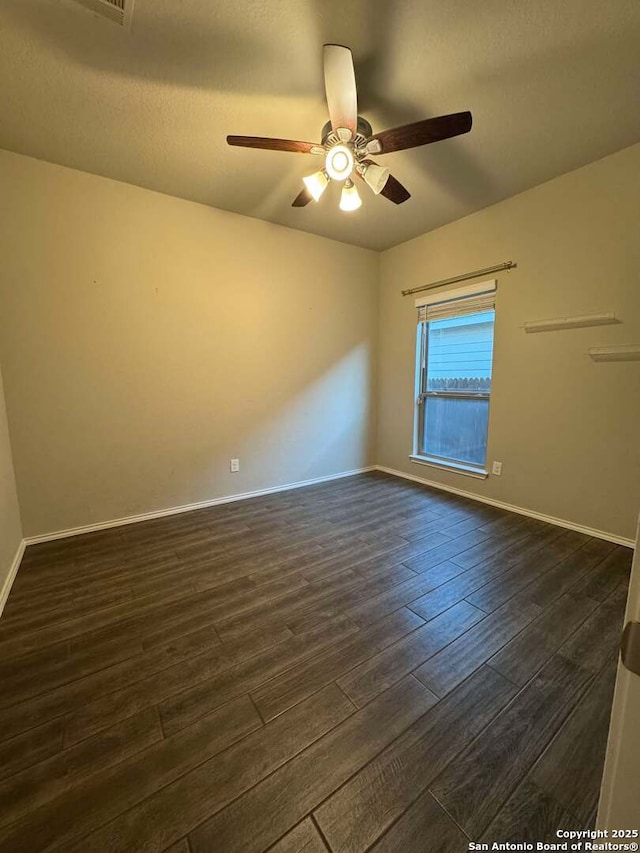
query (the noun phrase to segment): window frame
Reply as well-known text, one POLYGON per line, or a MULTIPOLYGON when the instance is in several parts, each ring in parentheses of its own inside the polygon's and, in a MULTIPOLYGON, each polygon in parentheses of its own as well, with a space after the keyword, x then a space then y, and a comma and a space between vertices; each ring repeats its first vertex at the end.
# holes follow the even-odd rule
MULTIPOLYGON (((487 441, 484 465, 478 465, 435 455, 424 453, 421 448, 421 438, 424 434, 424 421, 426 414, 426 401, 430 397, 461 399, 488 399, 489 413, 491 405, 491 389, 479 391, 429 391, 427 387, 428 377, 428 319, 418 322, 416 340, 416 353, 415 374, 413 451, 409 458, 416 463, 450 471, 467 476, 483 479, 488 477, 487 463, 488 449, 489 421, 487 425, 487 441)), ((466 298, 473 298, 471 293, 458 296, 457 291, 450 291, 440 301, 462 301, 466 298)), ((489 284, 495 292, 495 281, 482 283, 486 291, 489 284)), ((494 307, 494 322, 493 343, 495 340, 495 304, 494 307)), ((425 304, 420 300, 416 300, 416 305, 425 304)), ((480 289, 482 284, 472 289, 480 289)))

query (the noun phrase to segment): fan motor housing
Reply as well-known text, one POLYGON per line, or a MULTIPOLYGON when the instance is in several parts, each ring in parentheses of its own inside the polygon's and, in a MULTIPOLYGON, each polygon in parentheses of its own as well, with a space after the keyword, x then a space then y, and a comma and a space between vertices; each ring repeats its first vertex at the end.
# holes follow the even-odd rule
MULTIPOLYGON (((357 120, 357 125, 355 137, 352 141, 362 144, 372 136, 373 132, 370 123, 365 119, 358 115, 357 120)), ((331 122, 329 121, 323 126, 321 134, 322 145, 330 145, 335 144, 340 141, 333 131, 331 122)))

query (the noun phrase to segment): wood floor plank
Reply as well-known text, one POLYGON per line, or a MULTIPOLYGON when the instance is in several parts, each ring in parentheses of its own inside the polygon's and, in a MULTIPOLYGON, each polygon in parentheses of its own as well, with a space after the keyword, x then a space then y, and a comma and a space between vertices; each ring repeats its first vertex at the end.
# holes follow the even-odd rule
POLYGON ((407 558, 403 561, 408 567, 417 572, 421 573, 437 565, 442 562, 449 561, 482 542, 490 538, 490 533, 475 530, 452 539, 447 538, 445 542, 437 547, 416 556, 407 558))
POLYGON ((429 791, 425 791, 380 840, 376 842, 370 850, 375 853, 427 853, 461 853, 468 849, 469 840, 436 802, 429 791))
MULTIPOLYGON (((495 585, 500 585, 508 574, 522 564, 532 578, 545 566, 547 560, 549 566, 554 565, 555 557, 549 556, 552 548, 557 548, 557 541, 564 533, 558 529, 550 529, 518 539, 500 551, 468 569, 455 570, 456 563, 452 563, 451 580, 443 576, 437 579, 442 581, 432 590, 410 603, 411 609, 427 620, 432 619, 465 597, 495 580, 495 585)), ((433 571, 440 572, 446 563, 423 573, 429 577, 433 571)))
POLYGON ((556 655, 524 689, 513 702, 438 778, 430 789, 438 801, 471 838, 479 837, 487 827, 511 792, 523 779, 570 712, 581 693, 591 680, 591 674, 566 659, 556 655))
POLYGON ((189 839, 193 853, 207 853, 216 845, 227 853, 249 853, 262 851, 293 826, 426 712, 433 703, 433 698, 413 677, 408 677, 346 720, 276 772, 189 834, 189 839))
POLYGON ((314 815, 332 850, 361 853, 385 833, 390 826, 427 788, 436 776, 473 737, 499 713, 516 692, 516 688, 495 672, 486 668, 474 675, 414 723, 407 731, 316 810, 314 815))
MULTIPOLYGON (((457 514, 452 513, 445 516, 428 511, 411 516, 406 513, 399 513, 392 523, 392 528, 396 534, 401 536, 409 541, 423 539, 433 534, 439 534, 440 542, 443 543, 455 537, 455 534, 448 534, 441 529, 447 524, 451 525, 459 518, 457 514)), ((479 526, 479 521, 475 526, 479 526)))
MULTIPOLYGON (((134 611, 139 613, 165 603, 169 599, 178 600, 187 598, 206 587, 196 586, 192 583, 176 585, 170 591, 162 590, 131 599, 124 603, 105 607, 74 617, 66 618, 60 623, 31 626, 17 632, 17 636, 11 637, 11 627, 0 628, 0 653, 8 655, 19 653, 26 653, 34 648, 60 641, 117 621, 128 616, 134 611)), ((257 598, 261 598, 266 602, 278 597, 289 594, 307 583, 301 576, 293 574, 272 582, 238 592, 234 590, 213 609, 217 618, 238 614, 247 608, 255 606, 257 598)), ((223 595, 214 577, 212 583, 216 596, 223 595)))
POLYGON ((43 724, 27 732, 0 743, 0 780, 5 778, 25 768, 44 760, 62 749, 63 733, 63 728, 61 719, 43 724))
MULTIPOLYGON (((65 853, 114 853, 134 850, 138 853, 161 850, 184 836, 208 818, 239 798, 245 792, 251 790, 265 778, 272 778, 279 768, 286 766, 300 753, 348 718, 356 710, 336 685, 330 685, 216 756, 208 760, 95 831, 67 846, 65 853), (144 838, 140 832, 140 827, 145 827, 144 838)), ((216 843, 212 849, 224 850, 216 843)), ((274 839, 285 833, 283 829, 274 839)))
POLYGON ((353 536, 349 545, 341 548, 340 552, 318 561, 313 566, 307 567, 303 570, 303 575, 307 581, 319 580, 344 569, 345 560, 351 565, 356 565, 360 562, 387 554, 394 554, 394 565, 402 562, 405 555, 426 550, 431 546, 427 541, 416 544, 409 543, 403 540, 404 544, 397 543, 392 547, 384 543, 367 544, 360 540, 355 541, 353 536))
MULTIPOLYGON (((112 642, 115 634, 122 642, 138 643, 151 633, 157 632, 160 626, 168 628, 190 616, 197 617, 209 612, 216 604, 216 590, 210 590, 203 593, 194 594, 178 599, 168 601, 132 614, 111 624, 90 629, 69 640, 70 647, 81 645, 96 651, 112 642)), ((178 632, 177 637, 192 632, 178 632)), ((162 638, 159 644, 164 644, 162 638)), ((173 639, 169 634, 168 639, 173 639)))
MULTIPOLYGON (((68 599, 52 610, 38 607, 24 609, 3 625, 0 631, 0 637, 4 638, 6 631, 17 631, 28 635, 48 626, 52 622, 73 625, 89 611, 109 614, 112 610, 117 613, 131 608, 134 602, 145 603, 166 598, 166 586, 171 584, 171 575, 180 571, 179 562, 173 561, 168 580, 161 576, 161 582, 141 583, 136 581, 129 566, 123 566, 119 573, 120 582, 115 586, 111 575, 104 580, 94 571, 92 579, 87 573, 82 576, 85 583, 91 579, 95 582, 90 586, 86 586, 84 593, 73 592, 68 599)), ((183 586, 187 586, 186 577, 183 577, 183 586)), ((39 606, 40 597, 36 599, 39 606)))
POLYGON ((586 595, 585 590, 592 576, 600 571, 599 566, 605 556, 613 546, 609 543, 593 539, 556 565, 523 591, 525 597, 542 607, 547 607, 555 601, 559 595, 579 585, 581 594, 586 595))
POLYGON ((631 568, 632 554, 631 549, 620 546, 614 547, 609 543, 600 541, 600 545, 603 549, 608 549, 608 553, 602 561, 598 564, 594 570, 589 572, 586 584, 581 589, 582 594, 602 602, 621 584, 627 586, 631 568))
POLYGON ((24 655, 20 655, 12 657, 5 657, 0 664, 0 678, 2 684, 6 684, 8 680, 14 677, 26 669, 36 672, 46 671, 48 667, 58 667, 66 661, 70 654, 70 642, 63 642, 42 648, 24 655))
POLYGON ((68 713, 65 722, 65 743, 73 744, 112 724, 116 720, 130 716, 151 705, 158 705, 165 734, 172 734, 234 698, 249 692, 259 684, 308 655, 314 654, 324 646, 353 631, 351 624, 341 625, 335 622, 300 637, 293 637, 275 646, 256 653, 254 649, 238 663, 229 654, 228 647, 217 647, 211 651, 192 657, 121 689, 110 692, 68 713))
POLYGON ((601 558, 595 555, 591 557, 580 546, 584 544, 582 536, 569 531, 545 547, 544 559, 518 560, 509 572, 490 582, 467 598, 470 602, 487 612, 492 612, 521 591, 527 589, 529 599, 541 606, 551 603, 561 594, 575 584, 591 565, 595 564, 601 558), (551 595, 541 602, 536 594, 541 586, 551 590, 551 595), (547 582, 548 575, 553 575, 553 582, 547 582))
MULTIPOLYGON (((210 614, 206 611, 184 617, 168 624, 159 625, 156 629, 147 631, 141 639, 141 645, 143 650, 151 649, 177 639, 195 631, 207 628, 218 636, 212 623, 210 614)), ((253 634, 257 646, 265 647, 275 645, 286 640, 292 636, 292 632, 285 625, 270 625, 257 631, 253 634)))
POLYGON ((113 638, 112 643, 78 649, 73 653, 69 652, 56 666, 48 665, 33 667, 28 665, 4 680, 0 708, 21 702, 30 697, 46 693, 71 682, 77 681, 85 676, 118 664, 118 668, 111 671, 126 683, 126 672, 132 668, 137 672, 161 668, 166 658, 180 659, 180 649, 183 649, 183 656, 189 657, 200 648, 214 648, 222 645, 211 625, 195 626, 189 633, 182 636, 171 646, 166 641, 158 647, 155 654, 144 655, 142 644, 136 642, 122 643, 118 637, 113 638), (134 658, 136 663, 125 663, 134 658))
MULTIPOLYGON (((316 611, 323 609, 344 612, 356 603, 385 590, 414 576, 409 569, 395 562, 388 566, 365 575, 355 567, 355 580, 350 581, 336 592, 322 590, 312 582, 306 589, 281 598, 277 601, 271 603, 267 609, 263 606, 257 606, 239 615, 221 620, 215 620, 216 629, 223 642, 232 641, 251 632, 277 624, 290 626, 294 633, 300 630, 300 623, 316 611)), ((349 565, 342 562, 342 567, 349 565)))
POLYGON ((512 544, 529 536, 532 525, 530 520, 521 517, 512 521, 504 532, 492 535, 470 548, 451 556, 452 561, 457 563, 463 568, 470 568, 495 554, 499 553, 512 544))
POLYGON ((80 785, 87 777, 99 773, 162 740, 163 736, 157 709, 151 708, 108 729, 74 747, 62 750, 50 758, 16 774, 0 783, 0 825, 8 824, 29 813, 76 785, 80 785))
MULTIPOLYGON (((142 616, 128 619, 106 628, 86 633, 70 641, 70 647, 82 642, 88 647, 98 650, 111 641, 115 632, 121 640, 132 643, 141 643, 143 649, 161 645, 190 633, 202 627, 212 627, 212 612, 217 605, 215 590, 209 590, 202 593, 174 602, 142 616)), ((270 633, 277 634, 278 630, 286 631, 285 626, 281 624, 263 632, 265 636, 270 633)))
POLYGON ((624 612, 628 590, 627 586, 624 582, 616 588, 559 650, 559 654, 594 673, 598 673, 610 657, 618 650, 622 632, 624 612))
POLYGON ((541 842, 558 842, 557 830, 561 828, 567 830, 577 830, 584 829, 585 825, 567 811, 557 802, 543 792, 527 777, 510 797, 484 832, 480 841, 491 844, 496 842, 527 843, 535 845, 541 842))
POLYGON ((314 611, 319 608, 332 615, 343 614, 352 619, 351 609, 365 597, 393 589, 398 585, 415 576, 411 570, 401 564, 397 564, 389 568, 375 570, 370 563, 367 567, 372 570, 365 575, 363 570, 355 569, 356 579, 319 601, 317 605, 301 605, 284 616, 286 625, 296 634, 308 627, 315 615, 314 611))
POLYGON ((448 561, 444 561, 435 567, 412 577, 388 590, 370 598, 364 602, 359 602, 345 612, 358 624, 362 626, 369 624, 385 616, 397 608, 412 604, 417 599, 463 572, 457 565, 448 561))
POLYGON ((440 524, 438 530, 445 535, 454 538, 477 529, 485 524, 486 519, 473 513, 471 517, 463 517, 460 521, 448 520, 440 524))
POLYGON ((372 656, 345 675, 338 679, 338 684, 357 707, 361 707, 444 648, 475 624, 485 617, 483 612, 463 601, 415 631, 405 638, 372 656))
POLYGON ((410 603, 410 608, 428 621, 456 603, 495 579, 498 581, 521 563, 526 563, 529 567, 533 558, 535 567, 532 571, 536 571, 549 560, 549 566, 553 565, 556 557, 549 557, 546 546, 559 535, 556 530, 534 538, 519 540, 506 548, 498 554, 491 556, 469 569, 462 570, 450 580, 410 603))
POLYGON ((262 727, 258 714, 247 696, 231 703, 178 735, 155 744, 140 755, 124 761, 97 776, 88 777, 82 784, 60 795, 31 814, 0 831, 0 848, 3 852, 31 850, 35 851, 68 845, 73 838, 80 837, 144 799, 250 732, 262 727))
POLYGON ((327 848, 313 822, 310 818, 306 818, 272 847, 270 847, 268 853, 327 853, 327 848))
POLYGON ((174 732, 187 725, 234 696, 247 692, 252 693, 262 684, 286 671, 290 668, 324 651, 329 651, 334 645, 358 630, 349 620, 337 617, 316 628, 297 636, 275 648, 248 660, 213 677, 204 680, 198 679, 194 685, 174 694, 173 688, 169 697, 160 701, 158 705, 165 732, 174 732))
POLYGON ((528 531, 538 532, 544 529, 545 525, 538 520, 527 517, 519 516, 513 513, 505 512, 494 519, 488 521, 482 525, 482 529, 488 532, 492 535, 500 535, 524 526, 528 531))
MULTIPOLYGON (((67 578, 51 578, 47 584, 46 591, 38 589, 38 604, 51 593, 66 591, 73 602, 78 603, 97 596, 103 592, 108 592, 114 588, 129 585, 139 588, 151 586, 185 568, 173 551, 167 552, 163 550, 151 555, 123 554, 122 563, 112 567, 95 563, 89 570, 84 563, 75 563, 72 571, 67 570, 67 578), (90 580, 92 584, 78 583, 69 585, 68 580, 90 580)), ((30 587, 29 593, 36 591, 30 587)))
POLYGON ((540 609, 534 604, 527 602, 510 601, 484 619, 440 652, 421 665, 415 672, 415 676, 438 696, 442 697, 460 683, 477 668, 487 661, 502 647, 535 619, 540 613, 540 609))
POLYGON ((164 853, 190 853, 188 843, 186 838, 182 839, 169 847, 165 849, 164 853))
MULTIPOLYGON (((251 640, 246 648, 223 648, 209 627, 164 646, 160 646, 115 665, 95 672, 42 694, 0 710, 0 739, 36 726, 41 722, 63 715, 90 714, 95 705, 101 703, 110 704, 109 696, 116 696, 116 710, 105 718, 105 728, 118 720, 132 715, 146 705, 117 707, 117 699, 124 695, 142 696, 145 686, 158 680, 159 686, 170 679, 172 674, 187 667, 185 674, 205 669, 229 667, 259 651, 251 640), (159 674, 168 670, 168 674, 161 678, 159 674)), ((73 733, 74 724, 70 730, 68 716, 64 742, 68 745, 78 740, 73 733)))
POLYGON ((514 683, 523 687, 546 662, 595 610, 597 603, 576 593, 566 593, 558 599, 554 605, 543 611, 541 615, 488 660, 488 664, 514 683))
POLYGON ((373 626, 368 630, 361 631, 326 651, 317 658, 293 667, 250 693, 263 719, 267 722, 326 684, 339 678, 343 673, 406 635, 410 635, 425 623, 409 610, 401 609, 373 626))
POLYGON ((146 614, 152 614, 152 618, 157 618, 160 610, 165 609, 172 603, 176 605, 187 604, 196 593, 190 585, 175 591, 175 594, 168 597, 165 593, 159 594, 150 601, 133 603, 106 608, 57 624, 46 625, 40 629, 28 634, 7 632, 0 636, 0 654, 3 658, 24 654, 96 630, 101 627, 111 626, 108 630, 113 631, 113 625, 126 620, 134 613, 136 621, 146 614))
POLYGON ((597 807, 606 747, 616 673, 617 656, 612 657, 611 664, 603 669, 535 766, 531 774, 531 779, 537 786, 585 825, 597 807))
MULTIPOLYGON (((543 558, 537 557, 538 543, 531 542, 522 548, 514 547, 507 548, 499 554, 491 556, 469 569, 461 570, 448 581, 409 603, 410 609, 426 620, 432 619, 466 597, 477 590, 496 579, 497 583, 521 561, 528 558, 530 554, 536 554, 536 567, 543 558)), ((543 548, 545 543, 541 543, 538 547, 543 548)))

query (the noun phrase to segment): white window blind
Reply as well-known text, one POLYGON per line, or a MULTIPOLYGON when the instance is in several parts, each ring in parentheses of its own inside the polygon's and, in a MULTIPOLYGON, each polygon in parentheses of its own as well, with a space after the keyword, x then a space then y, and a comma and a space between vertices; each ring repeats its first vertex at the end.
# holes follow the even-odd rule
POLYGON ((432 294, 416 300, 416 306, 418 310, 418 319, 419 323, 483 312, 495 308, 495 301, 496 281, 493 280, 446 291, 438 294, 432 294))

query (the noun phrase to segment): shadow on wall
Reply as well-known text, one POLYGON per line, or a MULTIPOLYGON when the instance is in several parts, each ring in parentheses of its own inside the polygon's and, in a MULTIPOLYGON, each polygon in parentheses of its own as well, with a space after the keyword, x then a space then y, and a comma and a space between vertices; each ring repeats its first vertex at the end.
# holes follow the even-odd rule
MULTIPOLYGON (((172 495, 171 502, 150 506, 145 498, 129 505, 125 514, 133 514, 306 480, 372 464, 374 443, 374 385, 371 345, 363 342, 329 364, 325 360, 297 377, 295 385, 262 387, 259 367, 270 359, 267 352, 255 365, 255 387, 243 382, 236 395, 224 400, 220 391, 200 401, 185 396, 179 373, 170 374, 162 398, 139 396, 140 412, 158 425, 151 444, 145 428, 119 439, 116 425, 105 422, 104 410, 93 417, 105 431, 80 466, 82 487, 96 491, 96 483, 106 485, 106 494, 117 494, 120 478, 130 478, 132 458, 136 467, 136 480, 166 482, 163 491, 172 495), (185 430, 190 438, 178 466, 164 469, 161 462, 172 458, 177 444, 184 445, 185 430), (230 475, 229 460, 233 455, 241 458, 240 474, 230 475), (105 482, 104 458, 109 459, 109 484, 105 482), (179 400, 177 416, 172 401, 179 400)), ((77 411, 77 406, 70 404, 66 411, 77 411)), ((136 412, 127 411, 136 423, 136 412)), ((70 446, 63 453, 73 452, 70 446)))
MULTIPOLYGON (((252 403, 234 423, 221 426, 213 398, 196 418, 167 418, 167 412, 156 409, 157 426, 150 442, 149 427, 139 423, 132 433, 118 434, 117 425, 94 410, 93 426, 84 425, 94 435, 91 445, 57 447, 56 454, 60 459, 74 455, 72 480, 63 487, 67 496, 74 495, 74 507, 67 507, 68 517, 52 529, 62 529, 297 482, 363 467, 373 463, 372 377, 369 345, 361 344, 315 378, 307 375, 297 391, 290 389, 280 397, 244 389, 252 403), (241 473, 232 475, 228 470, 231 456, 241 457, 241 473), (122 504, 123 483, 127 483, 126 504, 122 504), (134 483, 145 484, 137 497, 134 483), (182 448, 179 459, 175 456, 178 444, 182 448)), ((55 485, 68 478, 68 471, 54 471, 51 483, 41 482, 44 500, 53 500, 55 485)), ((29 529, 28 535, 39 535, 53 530, 29 529)), ((68 423, 67 435, 77 434, 77 426, 68 423)), ((129 409, 127 419, 135 423, 139 417, 129 409)), ((78 410, 76 403, 65 407, 68 414, 78 410)), ((165 399, 172 400, 171 384, 167 385, 165 399)), ((147 413, 150 400, 139 399, 147 413)), ((189 401, 181 400, 179 410, 189 407, 189 401)))
MULTIPOLYGON (((261 397, 258 409, 253 413, 252 426, 237 432, 234 446, 241 447, 249 458, 273 460, 266 485, 275 485, 285 482, 279 474, 279 460, 291 456, 295 461, 296 479, 303 480, 364 466, 373 462, 371 455, 374 437, 372 427, 373 395, 372 356, 370 345, 363 343, 353 349, 324 371, 300 386, 297 393, 292 393, 278 402, 277 410, 273 411, 273 402, 261 397)), ((208 471, 206 477, 200 477, 200 487, 210 488, 216 474, 208 471)))

